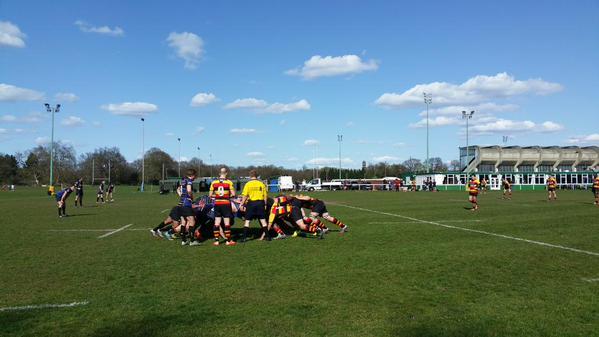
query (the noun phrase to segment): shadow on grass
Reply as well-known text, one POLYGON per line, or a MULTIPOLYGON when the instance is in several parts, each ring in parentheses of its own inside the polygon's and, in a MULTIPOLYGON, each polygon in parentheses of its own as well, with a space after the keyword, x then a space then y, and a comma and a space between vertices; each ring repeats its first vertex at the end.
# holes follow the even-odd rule
POLYGON ((143 337, 166 336, 176 334, 177 329, 181 329, 184 335, 190 335, 190 330, 197 329, 192 335, 201 336, 206 335, 207 330, 206 326, 214 326, 215 324, 210 324, 209 318, 216 319, 220 318, 215 312, 204 312, 191 315, 188 311, 184 316, 166 315, 158 314, 154 316, 147 316, 140 319, 133 319, 125 321, 119 321, 112 323, 110 326, 100 327, 89 336, 98 337, 143 337))
POLYGON ((409 326, 396 328, 391 335, 396 336, 427 337, 475 337, 498 336, 504 335, 505 332, 503 332, 495 325, 482 322, 474 322, 462 321, 459 326, 452 325, 450 322, 436 321, 429 321, 427 322, 409 326))

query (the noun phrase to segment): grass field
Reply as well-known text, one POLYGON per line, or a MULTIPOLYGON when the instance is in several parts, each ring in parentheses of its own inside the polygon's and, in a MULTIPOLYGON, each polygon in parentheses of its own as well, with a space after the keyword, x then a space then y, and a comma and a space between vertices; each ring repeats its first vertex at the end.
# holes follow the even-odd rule
POLYGON ((594 207, 591 192, 559 191, 559 201, 547 203, 544 192, 516 192, 512 201, 501 200, 498 192, 482 195, 480 212, 469 213, 466 193, 323 192, 316 195, 327 202, 329 211, 351 226, 348 234, 329 233, 324 240, 298 238, 269 242, 253 241, 233 247, 203 245, 194 248, 151 237, 146 229, 156 225, 175 202, 174 197, 117 188, 116 203, 96 206, 90 187, 86 191, 85 208, 73 208, 74 196, 68 201, 69 218, 57 219, 55 203, 40 190, 22 188, 17 191, 0 193, 1 226, 0 237, 0 308, 88 301, 85 306, 0 311, 0 336, 454 336, 599 336, 599 207, 594 207), (130 227, 99 239, 110 231, 51 231, 72 230, 118 229, 132 223, 130 227))

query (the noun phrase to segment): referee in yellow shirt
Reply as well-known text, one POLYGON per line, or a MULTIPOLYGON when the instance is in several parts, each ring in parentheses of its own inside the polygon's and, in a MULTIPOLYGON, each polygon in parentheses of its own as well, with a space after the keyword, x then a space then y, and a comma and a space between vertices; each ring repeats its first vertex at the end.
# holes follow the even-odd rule
POLYGON ((269 239, 266 218, 267 193, 267 189, 264 183, 257 179, 257 172, 254 170, 250 170, 250 180, 245 185, 242 191, 242 203, 245 207, 245 221, 243 235, 243 241, 245 242, 249 231, 250 221, 256 219, 258 219, 261 225, 261 235, 260 240, 269 239))

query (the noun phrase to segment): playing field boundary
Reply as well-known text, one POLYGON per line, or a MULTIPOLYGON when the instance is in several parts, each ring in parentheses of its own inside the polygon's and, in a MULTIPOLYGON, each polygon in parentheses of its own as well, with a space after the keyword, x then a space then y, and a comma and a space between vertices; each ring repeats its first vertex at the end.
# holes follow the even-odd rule
POLYGON ((74 302, 63 304, 50 304, 28 305, 24 306, 4 307, 0 308, 0 312, 21 311, 34 310, 38 309, 61 308, 66 308, 86 305, 89 304, 89 301, 82 301, 80 302, 74 302))
POLYGON ((599 253, 560 245, 553 244, 506 235, 486 231, 455 226, 432 221, 424 220, 398 214, 385 212, 358 207, 340 203, 329 202, 329 204, 352 209, 374 213, 409 220, 422 223, 425 223, 441 227, 458 230, 475 233, 507 239, 524 242, 537 245, 559 249, 592 256, 599 256, 599 253))

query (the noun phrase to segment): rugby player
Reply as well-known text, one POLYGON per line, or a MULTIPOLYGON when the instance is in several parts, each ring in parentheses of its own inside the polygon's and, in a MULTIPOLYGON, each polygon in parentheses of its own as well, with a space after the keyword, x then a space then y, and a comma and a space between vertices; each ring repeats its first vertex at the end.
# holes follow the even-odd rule
POLYGON ((101 200, 103 204, 104 202, 104 193, 105 183, 106 182, 102 181, 98 188, 97 195, 97 199, 96 203, 97 203, 101 200))
POLYGON ((180 215, 180 206, 178 205, 173 207, 170 212, 166 219, 159 223, 154 229, 150 230, 151 234, 156 237, 163 237, 169 240, 172 240, 172 236, 170 233, 171 228, 174 232, 178 232, 179 230, 181 216, 180 215))
POLYGON ((110 183, 107 190, 106 196, 106 200, 112 202, 114 202, 113 195, 114 188, 114 184, 112 183, 110 183))
POLYGON ((486 193, 488 189, 487 181, 485 177, 483 177, 481 181, 481 190, 482 194, 486 194, 486 193))
MULTIPOLYGON (((270 212, 268 223, 269 226, 273 226, 274 222, 278 219, 289 219, 301 230, 309 233, 318 235, 322 240, 324 232, 314 223, 308 225, 304 222, 301 210, 291 204, 291 198, 283 195, 281 195, 275 198, 270 212)), ((294 233, 294 237, 298 235, 294 233)))
POLYGON ((74 185, 75 189, 75 207, 78 207, 78 203, 80 207, 82 207, 83 191, 83 179, 81 178, 79 178, 74 185))
POLYGON ((242 241, 245 242, 248 234, 251 220, 257 219, 261 226, 261 233, 260 240, 264 240, 266 238, 270 238, 268 233, 270 228, 267 226, 265 210, 266 210, 267 198, 267 189, 263 182, 257 179, 257 173, 254 169, 249 172, 250 176, 250 181, 247 182, 244 187, 241 194, 242 198, 241 202, 242 208, 245 212, 245 220, 243 232, 243 237, 242 241))
MULTIPOLYGON (((317 218, 320 217, 324 218, 327 221, 336 225, 340 228, 340 233, 344 233, 349 231, 349 227, 337 218, 330 215, 328 211, 325 203, 321 200, 307 196, 296 196, 297 199, 304 201, 304 206, 311 210, 311 215, 312 221, 315 221, 317 226, 321 226, 317 218)), ((325 232, 329 229, 326 226, 322 225, 325 232)))
POLYGON ((595 199, 594 204, 598 206, 599 206, 599 173, 597 173, 595 179, 594 177, 593 186, 593 191, 595 199))
POLYGON ((233 184, 227 177, 228 172, 226 168, 220 168, 219 178, 211 183, 208 196, 215 199, 215 204, 214 208, 215 214, 214 227, 213 231, 214 235, 214 241, 213 245, 218 246, 220 243, 220 235, 221 223, 224 223, 224 232, 227 246, 236 245, 236 242, 231 239, 231 223, 230 219, 233 215, 232 211, 230 198, 235 196, 235 190, 233 184))
MULTIPOLYGON (((512 195, 512 191, 511 182, 508 178, 504 178, 503 181, 503 189, 504 189, 502 198, 504 199, 511 200, 512 195)), ((481 184, 481 189, 482 187, 482 182, 481 184)))
POLYGON ((185 223, 185 228, 181 227, 181 245, 197 245, 200 243, 194 239, 195 223, 195 216, 192 208, 193 200, 193 182, 196 176, 196 170, 192 168, 186 170, 186 177, 183 178, 181 182, 181 194, 180 201, 181 205, 180 210, 180 215, 185 223), (186 239, 189 235, 189 241, 186 239))
POLYGON ((479 192, 480 182, 476 177, 475 175, 472 175, 470 180, 467 186, 468 187, 469 195, 469 200, 472 204, 473 206, 470 211, 474 211, 478 210, 479 206, 478 207, 477 197, 479 192))
POLYGON ((76 187, 73 186, 66 188, 58 192, 55 196, 57 202, 58 212, 59 217, 65 217, 67 216, 66 211, 66 200, 75 189, 75 188, 76 187))
POLYGON ((549 201, 553 200, 557 200, 556 190, 557 186, 557 181, 554 175, 551 175, 547 180, 548 200, 549 201))

